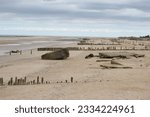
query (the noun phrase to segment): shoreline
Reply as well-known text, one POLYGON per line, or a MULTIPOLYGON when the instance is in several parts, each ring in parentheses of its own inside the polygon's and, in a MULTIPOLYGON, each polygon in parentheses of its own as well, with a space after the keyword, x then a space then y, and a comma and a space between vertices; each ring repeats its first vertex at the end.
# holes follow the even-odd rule
POLYGON ((40 47, 50 47, 65 46, 70 45, 76 43, 75 41, 57 41, 57 40, 56 36, 55 38, 51 37, 13 37, 11 38, 13 39, 9 39, 12 37, 7 38, 4 39, 0 37, 0 56, 5 55, 7 55, 5 54, 13 50, 15 51, 18 50, 25 50, 34 49, 40 47))

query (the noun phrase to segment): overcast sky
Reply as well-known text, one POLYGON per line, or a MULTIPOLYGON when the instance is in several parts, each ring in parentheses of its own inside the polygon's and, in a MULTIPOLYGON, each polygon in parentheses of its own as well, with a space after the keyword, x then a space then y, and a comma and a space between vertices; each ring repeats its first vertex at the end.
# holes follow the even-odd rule
POLYGON ((10 35, 55 35, 78 36, 96 36, 103 37, 124 36, 132 36, 130 35, 136 36, 150 34, 150 0, 31 0, 0 0, 0 34, 3 35, 9 34, 10 35))

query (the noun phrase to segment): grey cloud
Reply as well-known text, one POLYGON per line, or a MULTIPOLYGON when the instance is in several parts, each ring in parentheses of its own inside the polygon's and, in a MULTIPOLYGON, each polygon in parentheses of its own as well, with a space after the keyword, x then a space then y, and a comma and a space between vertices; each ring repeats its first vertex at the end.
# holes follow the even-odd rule
POLYGON ((87 9, 96 10, 111 9, 116 9, 120 10, 118 9, 129 8, 133 8, 145 11, 150 11, 150 6, 149 8, 150 1, 148 0, 143 0, 135 2, 134 2, 131 4, 132 3, 120 4, 104 3, 94 2, 89 2, 86 4, 81 4, 78 6, 82 9, 87 9))
MULTIPOLYGON (((21 0, 1 0, 0 3, 0 13, 2 14, 6 13, 15 14, 16 19, 18 17, 22 18, 29 19, 31 18, 36 20, 41 19, 49 18, 55 20, 61 21, 62 20, 82 19, 91 20, 99 20, 104 19, 113 20, 132 21, 130 22, 137 21, 149 21, 150 17, 146 16, 131 16, 130 14, 125 16, 120 13, 118 15, 119 9, 121 13, 122 12, 124 11, 121 9, 136 9, 140 11, 142 11, 146 13, 150 11, 150 10, 149 6, 150 2, 149 0, 143 0, 131 3, 129 2, 124 3, 126 4, 116 4, 112 2, 110 3, 99 2, 98 0, 93 0, 86 2, 86 0, 81 2, 80 1, 76 2, 75 0, 39 0, 30 2, 29 0, 21 0), (118 10, 118 12, 114 12, 114 10, 118 10)), ((8 19, 12 19, 10 18, 14 15, 10 15, 10 17, 7 16, 8 19)))

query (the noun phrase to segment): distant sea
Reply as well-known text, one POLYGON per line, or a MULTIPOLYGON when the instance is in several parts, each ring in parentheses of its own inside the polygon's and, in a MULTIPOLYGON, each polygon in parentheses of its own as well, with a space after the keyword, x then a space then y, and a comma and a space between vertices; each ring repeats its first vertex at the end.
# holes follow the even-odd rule
MULTIPOLYGON (((63 47, 69 44, 72 44, 76 42, 74 41, 72 41, 68 39, 68 41, 66 40, 64 41, 63 39, 62 41, 60 40, 56 41, 58 40, 50 40, 42 41, 42 39, 40 40, 38 39, 37 41, 35 38, 34 42, 32 39, 32 41, 27 39, 27 40, 16 42, 18 43, 15 43, 11 44, 13 43, 8 44, 10 43, 4 44, 0 44, 0 56, 4 55, 8 55, 8 51, 9 52, 12 50, 26 50, 33 49, 41 47, 63 47)), ((1 41, 2 39, 2 38, 0 39, 1 41)))

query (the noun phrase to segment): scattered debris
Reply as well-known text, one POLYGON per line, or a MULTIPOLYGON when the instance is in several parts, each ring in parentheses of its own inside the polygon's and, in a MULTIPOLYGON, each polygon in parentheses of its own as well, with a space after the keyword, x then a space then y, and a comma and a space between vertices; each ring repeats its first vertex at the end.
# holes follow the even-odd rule
POLYGON ((86 56, 85 59, 91 58, 95 56, 92 54, 90 54, 86 56))
POLYGON ((21 51, 17 50, 12 50, 9 52, 14 53, 19 53, 21 51))
POLYGON ((108 62, 112 60, 113 59, 99 59, 101 60, 96 60, 96 62, 108 62))
POLYGON ((136 58, 140 57, 144 57, 145 55, 138 54, 134 53, 124 52, 106 52, 104 53, 99 53, 99 57, 102 58, 124 58, 128 59, 126 58, 136 57, 136 58))
POLYGON ((119 65, 123 65, 115 60, 111 60, 111 64, 119 65))
POLYGON ((18 53, 22 54, 22 50, 12 50, 9 52, 7 52, 11 55, 13 53, 18 53))
POLYGON ((119 66, 109 65, 101 65, 99 66, 105 69, 132 69, 132 67, 123 66, 119 66))

